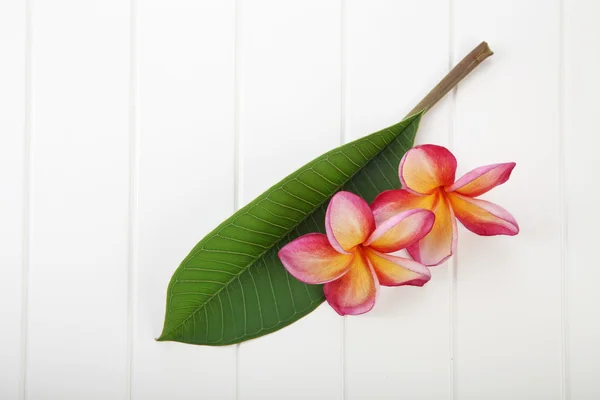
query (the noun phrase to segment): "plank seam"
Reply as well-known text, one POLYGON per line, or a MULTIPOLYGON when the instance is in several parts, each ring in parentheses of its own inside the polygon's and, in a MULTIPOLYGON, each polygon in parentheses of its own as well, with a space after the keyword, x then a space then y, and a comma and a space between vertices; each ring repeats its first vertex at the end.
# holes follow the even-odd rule
MULTIPOLYGON (((454 400, 457 398, 456 381, 456 361, 457 345, 456 341, 457 329, 456 323, 457 317, 457 287, 458 251, 456 251, 450 260, 449 267, 450 276, 449 285, 449 312, 450 316, 449 327, 449 354, 450 358, 449 373, 449 399, 454 400)), ((455 31, 454 27, 455 23, 455 7, 454 0, 448 0, 448 68, 449 72, 453 68, 455 61, 455 31)), ((450 148, 455 151, 455 130, 458 87, 454 87, 450 93, 448 138, 450 148)))
MULTIPOLYGON (((233 0, 234 55, 233 53, 234 64, 233 107, 233 119, 234 123, 233 130, 233 144, 234 148, 233 163, 233 206, 234 212, 238 211, 242 202, 241 193, 242 193, 241 186, 242 173, 241 166, 242 165, 241 158, 242 157, 241 150, 240 108, 241 104, 240 84, 241 72, 241 20, 240 15, 241 13, 239 0, 233 0)), ((239 363, 240 355, 240 343, 235 344, 234 359, 233 396, 234 400, 238 400, 239 380, 239 373, 240 367, 239 363)))
POLYGON ((564 0, 559 0, 559 74, 558 78, 559 86, 558 90, 559 94, 558 114, 559 122, 558 136, 559 180, 560 195, 559 199, 560 225, 560 278, 561 283, 560 288, 560 299, 561 303, 560 310, 560 336, 561 340, 560 347, 561 399, 566 400, 570 399, 569 386, 569 359, 568 330, 568 292, 567 245, 568 213, 565 186, 566 184, 564 139, 565 129, 565 103, 564 99, 565 89, 565 22, 564 18, 565 4, 564 0))
POLYGON ((139 100, 138 49, 138 0, 130 0, 130 21, 129 44, 130 48, 129 95, 129 202, 128 239, 128 267, 127 276, 128 284, 127 305, 128 309, 127 326, 126 392, 129 399, 133 398, 133 355, 135 323, 135 300, 137 296, 138 258, 137 250, 138 246, 138 226, 139 156, 139 120, 138 116, 139 100))
POLYGON ((24 84, 25 98, 24 111, 24 136, 23 149, 24 153, 23 168, 23 210, 22 221, 23 225, 22 240, 22 264, 21 323, 21 345, 20 398, 27 399, 27 361, 29 346, 28 324, 30 260, 32 208, 30 199, 33 184, 32 173, 32 151, 31 146, 33 119, 33 95, 32 72, 33 49, 32 36, 32 16, 33 0, 25 0, 25 79, 24 84))
MULTIPOLYGON (((340 0, 340 145, 345 144, 348 136, 347 127, 347 67, 347 22, 346 13, 347 5, 345 0, 340 0)), ((347 345, 347 316, 343 316, 341 323, 341 370, 342 374, 341 385, 341 400, 347 400, 347 361, 346 357, 347 345)))

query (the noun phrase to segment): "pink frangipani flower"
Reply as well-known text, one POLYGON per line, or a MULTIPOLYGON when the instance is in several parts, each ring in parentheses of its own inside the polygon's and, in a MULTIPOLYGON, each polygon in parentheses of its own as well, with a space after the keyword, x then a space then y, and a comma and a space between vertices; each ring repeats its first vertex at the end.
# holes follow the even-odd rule
POLYGON ((507 181, 516 164, 514 162, 488 165, 474 169, 455 181, 457 162, 453 154, 446 148, 435 145, 424 145, 414 147, 405 154, 399 165, 399 174, 403 189, 386 191, 380 194, 371 205, 377 225, 383 225, 389 219, 409 209, 419 208, 431 210, 436 214, 435 223, 429 234, 406 249, 415 260, 429 266, 439 265, 452 255, 456 249, 457 235, 456 218, 468 229, 479 235, 487 236, 500 235, 515 235, 520 231, 517 222, 509 212, 499 206, 476 197, 507 181))
POLYGON ((324 293, 328 302, 339 315, 366 313, 373 308, 380 285, 389 286, 411 285, 422 286, 432 277, 427 267, 413 260, 387 254, 403 249, 421 239, 431 230, 435 218, 433 212, 422 209, 403 210, 376 227, 374 216, 367 202, 353 193, 341 191, 333 196, 327 209, 325 222, 327 235, 319 233, 313 233, 302 236, 285 245, 279 252, 279 257, 286 269, 296 278, 308 284, 324 284, 324 293))

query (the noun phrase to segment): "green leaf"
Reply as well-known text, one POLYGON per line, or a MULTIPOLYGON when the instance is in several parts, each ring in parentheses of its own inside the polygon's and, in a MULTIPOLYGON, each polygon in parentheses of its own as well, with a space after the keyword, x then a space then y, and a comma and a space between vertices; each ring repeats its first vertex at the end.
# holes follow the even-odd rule
POLYGON ((398 167, 403 154, 412 147, 421 116, 417 114, 393 126, 332 150, 310 162, 279 182, 221 224, 198 243, 175 272, 168 287, 166 316, 163 331, 158 340, 207 345, 227 345, 262 336, 285 327, 313 311, 324 299, 322 285, 305 285, 286 272, 277 255, 280 248, 297 237, 310 232, 325 232, 324 219, 329 199, 340 190, 352 191, 370 202, 382 191, 399 188, 398 167))

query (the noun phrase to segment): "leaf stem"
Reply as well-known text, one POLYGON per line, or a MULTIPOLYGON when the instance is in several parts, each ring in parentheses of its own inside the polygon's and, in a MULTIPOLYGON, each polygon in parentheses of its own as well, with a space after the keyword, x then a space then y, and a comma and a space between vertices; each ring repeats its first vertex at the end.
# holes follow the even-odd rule
POLYGON ((425 113, 431 108, 442 98, 449 92, 464 78, 476 68, 481 63, 487 58, 493 54, 487 43, 483 41, 461 60, 435 87, 408 113, 407 117, 415 114, 419 112, 425 113))

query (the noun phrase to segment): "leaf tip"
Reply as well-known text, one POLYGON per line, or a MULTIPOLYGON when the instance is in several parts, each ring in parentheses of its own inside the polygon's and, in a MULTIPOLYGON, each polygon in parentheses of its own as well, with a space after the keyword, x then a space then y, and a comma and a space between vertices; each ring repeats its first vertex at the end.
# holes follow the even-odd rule
POLYGON ((169 341, 173 340, 171 336, 170 338, 170 335, 164 331, 160 334, 160 336, 156 338, 155 337, 155 341, 160 342, 169 341))

